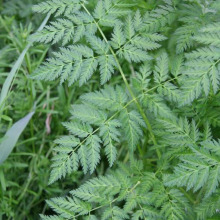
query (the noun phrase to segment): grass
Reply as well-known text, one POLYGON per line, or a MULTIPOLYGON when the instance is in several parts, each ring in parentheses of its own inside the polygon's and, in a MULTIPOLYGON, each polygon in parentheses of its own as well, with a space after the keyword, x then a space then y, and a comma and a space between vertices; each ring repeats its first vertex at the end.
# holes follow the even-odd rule
POLYGON ((54 143, 55 136, 63 134, 64 130, 60 122, 67 119, 69 116, 68 109, 74 99, 77 95, 77 91, 61 85, 56 82, 48 84, 31 80, 29 76, 32 72, 42 61, 45 57, 48 51, 48 47, 42 45, 29 47, 32 45, 27 40, 30 33, 35 30, 37 25, 32 25, 26 21, 27 18, 23 19, 17 15, 10 17, 0 15, 0 77, 1 99, 0 124, 0 141, 6 132, 13 124, 31 111, 34 105, 36 105, 36 112, 17 143, 13 152, 4 164, 0 166, 0 219, 18 219, 39 219, 39 213, 46 209, 44 200, 55 194, 66 193, 63 186, 76 182, 79 174, 73 176, 63 183, 55 184, 49 187, 47 186, 49 173, 50 160, 54 143))

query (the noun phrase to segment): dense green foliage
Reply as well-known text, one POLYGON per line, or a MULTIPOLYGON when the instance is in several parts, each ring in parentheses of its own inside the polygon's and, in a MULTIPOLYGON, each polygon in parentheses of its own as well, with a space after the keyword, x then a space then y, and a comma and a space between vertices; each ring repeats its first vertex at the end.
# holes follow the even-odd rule
MULTIPOLYGON (((220 118, 220 2, 212 0, 165 0, 161 1, 103 0, 92 1, 80 0, 49 0, 40 2, 33 7, 33 12, 51 16, 51 20, 44 29, 32 34, 27 38, 29 42, 34 42, 32 58, 27 57, 23 68, 28 70, 25 81, 31 84, 30 88, 32 95, 30 105, 37 99, 37 109, 46 103, 41 99, 47 99, 47 113, 57 112, 52 133, 56 137, 54 143, 51 143, 53 137, 47 137, 45 133, 38 138, 33 133, 40 129, 42 109, 39 113, 39 122, 32 122, 31 134, 36 138, 31 140, 35 154, 35 143, 47 142, 51 149, 40 149, 37 157, 33 157, 34 169, 41 169, 36 178, 43 178, 45 182, 37 187, 48 192, 46 196, 39 194, 41 199, 46 199, 47 206, 42 207, 40 218, 44 220, 87 219, 93 220, 128 219, 203 220, 220 218, 220 138, 219 134, 220 118), (50 171, 48 167, 50 154, 52 154, 50 171), (50 98, 50 89, 57 98, 50 98), (42 52, 36 49, 42 47, 42 52), (33 64, 27 63, 32 59, 33 64), (45 180, 49 183, 46 187, 45 180)), ((10 196, 2 194, 6 199, 10 196)), ((6 106, 4 111, 8 111, 6 106)))

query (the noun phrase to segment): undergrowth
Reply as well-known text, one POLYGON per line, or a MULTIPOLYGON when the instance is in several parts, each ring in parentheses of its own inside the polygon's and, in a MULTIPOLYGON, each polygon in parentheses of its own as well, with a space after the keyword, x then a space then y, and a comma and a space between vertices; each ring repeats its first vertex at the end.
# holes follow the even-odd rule
MULTIPOLYGON (((220 5, 219 1, 187 0, 140 1, 102 0, 95 1, 77 0, 49 0, 34 2, 33 11, 23 15, 22 11, 17 14, 23 22, 25 17, 33 17, 33 26, 41 24, 34 16, 50 14, 50 20, 43 30, 34 32, 30 24, 26 28, 26 36, 23 26, 13 25, 13 18, 5 16, 1 18, 1 27, 8 37, 3 41, 1 62, 7 65, 0 67, 5 73, 16 58, 13 51, 20 52, 29 41, 35 44, 28 52, 14 82, 2 114, 1 128, 5 134, 7 124, 16 119, 15 112, 19 118, 31 110, 35 102, 37 112, 23 135, 23 141, 18 142, 16 150, 0 168, 0 181, 5 183, 2 187, 1 197, 3 202, 0 206, 3 210, 2 215, 13 219, 36 219, 39 212, 42 220, 85 219, 95 220, 122 219, 142 220, 140 219, 197 220, 220 219, 220 201, 219 179, 220 169, 220 142, 219 137, 220 115, 220 5), (22 208, 22 214, 12 210, 16 205, 22 208), (14 179, 13 168, 18 176, 14 179), (23 182, 23 187, 18 186, 23 182)), ((22 7, 17 3, 10 1, 13 6, 22 7)), ((11 14, 5 9, 2 14, 11 14)))

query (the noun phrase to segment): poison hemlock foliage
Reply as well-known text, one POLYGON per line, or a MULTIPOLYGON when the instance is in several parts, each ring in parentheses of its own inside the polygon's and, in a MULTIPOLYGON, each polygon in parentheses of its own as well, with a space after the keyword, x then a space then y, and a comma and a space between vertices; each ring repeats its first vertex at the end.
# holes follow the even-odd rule
POLYGON ((56 139, 49 183, 51 184, 79 170, 94 176, 75 189, 66 197, 58 197, 47 200, 48 206, 54 211, 54 215, 40 215, 43 220, 70 219, 138 219, 165 219, 169 220, 208 219, 212 216, 219 219, 220 201, 219 185, 220 181, 220 142, 219 137, 220 113, 220 5, 215 1, 173 1, 169 0, 159 1, 152 6, 140 1, 101 0, 90 3, 84 0, 48 0, 34 6, 33 11, 44 14, 51 13, 55 17, 43 30, 32 35, 30 40, 43 43, 60 46, 58 50, 39 67, 32 76, 33 79, 51 81, 58 78, 62 84, 67 80, 68 85, 81 86, 89 84, 92 79, 99 75, 100 89, 82 94, 70 110, 71 120, 62 124, 69 133, 56 139), (102 165, 102 175, 95 176, 94 171, 99 172, 102 165), (120 79, 115 83, 114 78, 120 79))

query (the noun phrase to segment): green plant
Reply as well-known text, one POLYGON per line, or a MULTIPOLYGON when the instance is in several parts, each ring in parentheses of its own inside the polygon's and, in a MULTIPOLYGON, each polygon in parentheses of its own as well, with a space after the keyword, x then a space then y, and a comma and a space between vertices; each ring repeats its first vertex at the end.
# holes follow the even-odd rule
POLYGON ((100 74, 101 85, 110 81, 109 85, 98 91, 81 95, 79 103, 72 106, 72 121, 63 124, 71 134, 57 139, 50 180, 49 184, 78 170, 80 165, 85 173, 93 173, 105 153, 110 165, 105 164, 106 168, 113 165, 117 157, 122 158, 123 153, 128 152, 124 164, 130 159, 130 168, 124 168, 119 171, 105 171, 113 173, 89 180, 71 193, 71 197, 50 199, 46 202, 59 216, 40 216, 44 219, 76 219, 86 216, 91 219, 205 219, 213 215, 218 216, 219 199, 218 201, 219 171, 219 142, 212 138, 212 125, 216 130, 219 123, 211 118, 219 118, 218 108, 219 74, 219 48, 220 44, 218 14, 215 8, 215 2, 193 2, 186 5, 180 1, 174 2, 167 0, 160 4, 155 9, 145 12, 136 4, 114 0, 98 1, 95 7, 88 5, 86 1, 59 1, 59 3, 54 0, 41 3, 33 8, 36 12, 51 13, 63 17, 51 22, 44 30, 33 35, 32 39, 39 42, 56 43, 61 40, 63 46, 36 71, 34 79, 54 80, 58 76, 62 84, 67 79, 69 86, 76 82, 80 86, 86 83, 96 71, 100 74), (116 87, 111 85, 112 74, 120 74, 122 79, 116 87), (213 107, 213 113, 209 115, 207 103, 213 107), (174 22, 178 17, 180 13, 179 27, 174 22), (132 76, 129 75, 127 65, 131 66, 132 76), (122 155, 118 155, 118 148, 123 150, 122 155), (129 9, 137 6, 137 11, 129 9), (136 63, 144 63, 139 68, 136 63), (215 106, 213 99, 218 102, 215 106), (175 31, 174 36, 170 35, 175 31))
MULTIPOLYGON (((2 12, 0 19, 0 97, 3 97, 3 93, 7 94, 0 106, 0 155, 1 159, 9 149, 17 142, 13 151, 5 162, 0 165, 0 219, 5 219, 9 220, 38 219, 40 213, 46 206, 44 202, 46 195, 53 195, 64 192, 58 189, 63 188, 60 184, 54 184, 50 189, 47 185, 49 174, 48 167, 50 163, 51 151, 55 136, 63 133, 63 128, 57 123, 59 119, 68 120, 64 112, 68 112, 68 107, 73 94, 77 96, 78 91, 73 88, 70 92, 63 86, 56 82, 47 85, 41 82, 37 82, 30 79, 29 76, 36 67, 41 63, 48 51, 48 46, 41 45, 31 46, 25 55, 22 63, 16 67, 16 74, 13 74, 13 79, 10 83, 8 92, 4 89, 4 85, 8 82, 7 77, 13 73, 9 73, 28 44, 27 38, 31 33, 35 32, 35 27, 26 17, 20 18, 16 13, 11 17, 6 16, 2 12), (18 136, 24 127, 24 120, 18 121, 31 111, 36 103, 36 112, 27 126, 17 141, 18 136), (50 119, 48 127, 46 129, 45 122, 50 119)), ((80 172, 74 177, 64 182, 68 185, 79 178, 80 172)), ((42 20, 38 20, 35 26, 40 26, 42 20)), ((7 4, 3 4, 3 11, 7 4)), ((37 16, 32 14, 32 19, 37 16)), ((38 1, 32 1, 34 4, 38 1)), ((29 7, 26 10, 31 11, 29 7)), ((12 1, 16 3, 19 1, 12 1)))
POLYGON ((67 195, 63 193, 58 197, 47 200, 47 204, 53 211, 43 209, 42 220, 71 219, 156 219, 178 220, 193 219, 219 219, 220 193, 219 189, 220 157, 219 127, 220 123, 220 98, 219 94, 220 76, 220 5, 217 1, 189 0, 138 1, 104 0, 89 2, 82 0, 48 0, 33 6, 34 12, 54 15, 53 20, 42 30, 30 36, 29 41, 50 44, 60 48, 31 74, 31 80, 58 81, 69 91, 73 89, 79 91, 69 103, 75 103, 70 107, 71 119, 62 123, 66 131, 64 135, 60 131, 54 147, 49 184, 64 182, 64 178, 73 178, 82 171, 86 178, 75 181, 78 186, 67 195))

